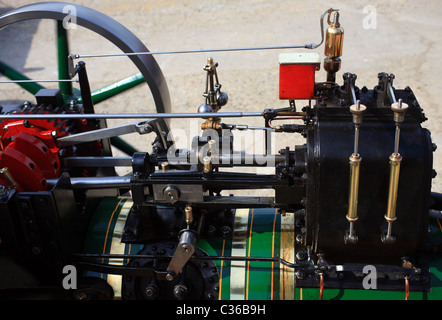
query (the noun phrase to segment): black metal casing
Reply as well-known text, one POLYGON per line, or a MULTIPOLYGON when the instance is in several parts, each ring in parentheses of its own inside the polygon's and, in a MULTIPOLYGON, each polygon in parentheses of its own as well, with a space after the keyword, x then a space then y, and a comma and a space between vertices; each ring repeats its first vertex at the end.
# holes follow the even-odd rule
POLYGON ((335 92, 317 108, 311 109, 313 124, 308 131, 306 163, 307 179, 306 195, 307 199, 305 218, 305 247, 298 244, 298 248, 329 264, 378 265, 401 265, 401 259, 410 259, 420 264, 418 251, 424 248, 428 230, 428 214, 431 202, 432 157, 433 147, 429 131, 420 125, 426 118, 410 88, 395 91, 396 97, 409 105, 405 120, 401 125, 399 152, 403 159, 399 179, 399 189, 397 199, 397 219, 393 224, 393 231, 396 241, 390 244, 382 242, 382 237, 387 229, 387 223, 384 217, 387 211, 389 179, 389 157, 394 150, 395 128, 392 111, 389 103, 380 98, 379 86, 370 91, 366 87, 356 91, 361 104, 367 107, 360 129, 359 144, 359 152, 362 158, 360 170, 358 212, 359 218, 354 224, 358 240, 357 244, 345 243, 344 237, 349 226, 346 216, 349 204, 348 199, 350 183, 349 157, 353 151, 355 131, 348 105, 335 92))

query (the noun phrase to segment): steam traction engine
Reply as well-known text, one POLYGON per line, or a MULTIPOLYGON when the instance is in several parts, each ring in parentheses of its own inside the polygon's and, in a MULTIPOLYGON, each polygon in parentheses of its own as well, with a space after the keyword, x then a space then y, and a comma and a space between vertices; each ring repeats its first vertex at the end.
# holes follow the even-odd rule
MULTIPOLYGON (((78 77, 81 94, 66 94, 64 88, 35 90, 36 101, 1 108, 0 248, 2 273, 12 275, 0 283, 2 298, 18 292, 20 296, 44 295, 80 299, 267 299, 322 298, 325 291, 331 297, 402 298, 410 292, 418 298, 441 298, 437 265, 440 261, 439 231, 433 225, 441 204, 439 194, 431 192, 433 144, 429 132, 421 126, 427 120, 411 88, 394 88, 394 74, 378 73, 378 84, 374 88, 358 87, 356 74, 344 73, 341 82, 335 79, 340 68, 344 33, 336 9, 325 10, 320 22, 327 16, 323 67, 327 74, 325 83, 316 80, 322 61, 317 53, 280 54, 280 99, 287 100, 287 108, 248 112, 220 112, 229 100, 218 79, 218 64, 210 57, 204 67, 206 82, 204 101, 195 114, 172 114, 163 76, 152 56, 136 53, 148 51, 129 31, 108 17, 82 6, 77 6, 78 22, 114 42, 137 66, 153 94, 159 114, 95 114, 94 107, 97 97, 90 89, 85 65, 79 54, 66 57, 65 76, 78 77), (190 150, 178 149, 168 137, 168 118, 203 119, 200 136, 193 137, 190 150), (265 154, 252 154, 232 148, 237 130, 261 130, 265 132, 265 154), (120 135, 134 132, 152 137, 152 152, 133 152, 121 145, 120 135), (272 134, 301 135, 305 142, 271 153, 272 134), (263 117, 263 127, 228 124, 228 118, 263 117), (144 118, 127 126, 107 127, 105 118, 144 118), (273 174, 247 173, 240 170, 245 166, 274 168, 273 174), (75 282, 66 284, 66 265, 78 272, 75 282), (113 168, 123 165, 132 167, 131 175, 118 176, 113 168), (111 144, 127 151, 128 157, 112 157, 111 144), (253 189, 273 189, 273 196, 253 196, 253 189), (367 267, 374 272, 370 288, 366 288, 367 267), (252 190, 252 195, 237 196, 234 190, 252 190), (307 105, 300 109, 295 105, 307 100, 307 105)), ((17 9, 0 17, 0 27, 27 19, 52 19, 62 21, 65 15, 62 3, 41 3, 17 9)), ((18 83, 28 83, 21 78, 3 69, 3 73, 18 83)), ((312 49, 320 45, 309 44, 303 48, 312 49)))

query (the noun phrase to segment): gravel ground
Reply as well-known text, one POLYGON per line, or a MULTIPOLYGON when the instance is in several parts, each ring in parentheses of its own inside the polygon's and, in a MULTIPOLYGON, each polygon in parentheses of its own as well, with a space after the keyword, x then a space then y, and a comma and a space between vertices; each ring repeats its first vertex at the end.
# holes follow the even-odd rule
MULTIPOLYGON (((437 100, 442 94, 442 89, 438 83, 441 67, 438 61, 442 46, 441 37, 438 32, 442 26, 441 14, 442 10, 439 1, 433 0, 418 2, 401 0, 387 1, 263 1, 213 1, 149 1, 123 0, 111 1, 70 1, 87 6, 110 16, 128 28, 152 51, 266 46, 314 43, 320 42, 319 19, 322 12, 330 7, 340 9, 342 25, 345 31, 343 62, 337 80, 345 71, 357 74, 357 86, 371 88, 376 85, 378 72, 388 72, 396 75, 394 84, 396 88, 412 87, 429 120, 423 124, 431 131, 434 142, 441 147, 435 153, 434 168, 442 172, 442 131, 438 123, 441 115, 437 100), (376 8, 376 25, 374 29, 364 28, 369 8, 376 8)), ((278 100, 278 54, 294 50, 270 51, 261 51, 212 54, 219 63, 219 78, 224 90, 229 94, 229 102, 222 111, 261 111, 265 108, 286 106, 287 102, 278 100)), ((32 78, 36 79, 56 77, 54 25, 52 21, 28 21, 0 30, 0 58, 32 78)), ((202 69, 208 56, 204 54, 157 56, 157 60, 166 78, 170 93, 174 112, 194 112, 203 101, 205 75, 202 69)), ((138 72, 127 58, 108 58, 104 59, 91 59, 86 62, 93 90, 138 72)), ((97 106, 97 112, 155 112, 147 86, 143 85, 97 106)), ((115 47, 83 28, 79 28, 70 32, 71 52, 80 54, 118 52, 115 47)), ((8 101, 33 99, 17 86, 3 85, 0 89, 0 104, 8 101)), ((186 121, 172 121, 172 126, 178 133, 182 147, 188 146, 188 140, 183 138, 192 129, 186 121)), ((37 1, 9 0, 0 0, 0 12, 37 1)), ((288 145, 292 148, 303 140, 285 135, 278 143, 278 148, 288 145)), ((136 134, 126 137, 139 148, 145 150, 149 142, 136 134)), ((434 191, 442 191, 441 174, 434 179, 433 186, 434 191)), ((247 142, 244 148, 249 152, 254 150, 259 153, 259 145, 247 142)), ((243 120, 233 122, 261 126, 263 121, 243 120)), ((325 73, 322 69, 317 74, 318 81, 325 80, 325 73)), ((313 50, 323 56, 323 47, 313 50)), ((121 122, 111 121, 110 126, 121 122)))

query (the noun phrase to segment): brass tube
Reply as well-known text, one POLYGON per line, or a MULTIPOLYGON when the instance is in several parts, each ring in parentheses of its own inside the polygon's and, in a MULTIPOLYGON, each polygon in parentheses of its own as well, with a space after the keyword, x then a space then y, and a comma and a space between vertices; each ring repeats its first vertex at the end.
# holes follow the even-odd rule
POLYGON ((387 212, 385 216, 388 222, 393 221, 397 218, 396 217, 397 195, 399 182, 400 166, 402 158, 399 154, 393 153, 390 157, 390 170, 389 189, 389 193, 387 207, 387 212))
POLYGON ((358 218, 357 212, 358 202, 359 179, 360 165, 362 159, 359 154, 352 154, 349 159, 350 169, 350 185, 349 202, 347 218, 350 222, 355 222, 358 218))

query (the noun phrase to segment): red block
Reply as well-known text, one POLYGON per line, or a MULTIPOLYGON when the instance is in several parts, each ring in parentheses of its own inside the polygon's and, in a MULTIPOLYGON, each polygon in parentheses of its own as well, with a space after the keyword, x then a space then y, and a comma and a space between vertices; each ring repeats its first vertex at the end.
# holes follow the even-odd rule
POLYGON ((314 98, 315 71, 319 70, 320 66, 319 54, 313 53, 300 53, 296 54, 280 54, 279 97, 281 100, 285 99, 289 100, 304 99, 310 99, 314 98))

